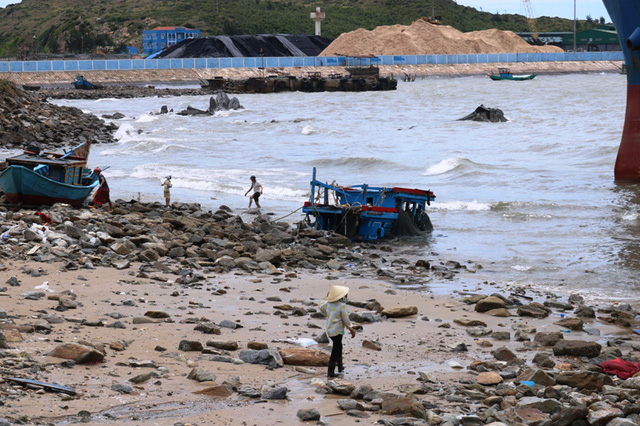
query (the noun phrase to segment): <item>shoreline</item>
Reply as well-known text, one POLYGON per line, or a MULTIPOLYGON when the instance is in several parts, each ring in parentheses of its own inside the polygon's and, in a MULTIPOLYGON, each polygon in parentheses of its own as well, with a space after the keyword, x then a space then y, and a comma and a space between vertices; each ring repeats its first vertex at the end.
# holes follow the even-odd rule
MULTIPOLYGON (((301 77, 305 76, 310 72, 319 72, 326 74, 344 72, 344 67, 282 67, 263 70, 256 68, 194 69, 168 70, 125 70, 103 71, 75 71, 0 73, 0 79, 10 81, 18 85, 39 85, 49 87, 72 87, 72 83, 77 75, 81 74, 94 84, 103 85, 175 84, 199 84, 209 79, 220 77, 237 80, 266 75, 279 72, 301 77)), ((466 64, 420 65, 383 65, 379 67, 381 76, 393 75, 401 80, 404 74, 421 77, 447 77, 484 75, 500 67, 508 67, 516 74, 548 74, 604 72, 620 72, 622 62, 612 61, 574 61, 570 62, 466 64)))

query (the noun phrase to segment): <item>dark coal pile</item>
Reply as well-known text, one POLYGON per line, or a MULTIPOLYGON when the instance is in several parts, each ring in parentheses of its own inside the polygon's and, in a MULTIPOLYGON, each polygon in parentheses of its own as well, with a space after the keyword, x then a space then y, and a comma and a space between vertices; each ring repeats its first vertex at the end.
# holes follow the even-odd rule
POLYGON ((259 35, 215 36, 203 38, 185 40, 165 50, 156 58, 192 58, 215 57, 260 57, 261 55, 269 57, 314 56, 318 56, 331 42, 331 40, 320 36, 294 35, 266 35, 259 35))

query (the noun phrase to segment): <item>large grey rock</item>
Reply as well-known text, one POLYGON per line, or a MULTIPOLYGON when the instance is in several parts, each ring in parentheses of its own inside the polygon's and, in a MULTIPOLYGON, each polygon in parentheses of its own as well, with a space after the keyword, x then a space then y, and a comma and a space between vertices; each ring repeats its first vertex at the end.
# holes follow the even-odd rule
POLYGON ((555 375, 555 379, 558 384, 570 386, 581 390, 600 391, 604 385, 614 385, 611 376, 605 374, 588 371, 566 371, 564 372, 560 372, 555 375))
POLYGON ((539 332, 534 336, 534 341, 542 346, 553 346, 559 341, 564 339, 563 332, 539 332))
POLYGON ((475 310, 477 312, 486 312, 495 309, 505 308, 506 305, 503 299, 494 296, 490 296, 480 300, 476 303, 475 310))
POLYGON ((256 364, 263 364, 268 366, 272 368, 278 368, 284 365, 282 358, 279 353, 277 349, 271 348, 272 349, 256 350, 244 350, 239 353, 239 358, 243 361, 247 363, 256 364))
POLYGON ((519 400, 518 401, 516 406, 519 408, 534 408, 539 410, 545 413, 552 414, 560 411, 562 407, 562 403, 555 399, 548 398, 530 397, 524 397, 519 400))
POLYGON ((569 356, 595 358, 600 354, 602 346, 596 342, 573 340, 560 340, 554 345, 553 350, 555 356, 569 356))

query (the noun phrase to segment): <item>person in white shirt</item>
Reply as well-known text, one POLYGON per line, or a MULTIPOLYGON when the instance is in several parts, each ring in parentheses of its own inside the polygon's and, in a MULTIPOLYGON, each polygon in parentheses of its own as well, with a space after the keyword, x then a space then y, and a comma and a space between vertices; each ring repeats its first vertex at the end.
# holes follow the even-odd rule
POLYGON ((253 194, 251 195, 248 208, 251 208, 252 203, 255 199, 256 206, 260 209, 259 199, 263 192, 263 188, 261 184, 257 181, 255 176, 251 176, 250 179, 252 183, 251 187, 247 191, 245 194, 246 197, 253 189, 253 194))

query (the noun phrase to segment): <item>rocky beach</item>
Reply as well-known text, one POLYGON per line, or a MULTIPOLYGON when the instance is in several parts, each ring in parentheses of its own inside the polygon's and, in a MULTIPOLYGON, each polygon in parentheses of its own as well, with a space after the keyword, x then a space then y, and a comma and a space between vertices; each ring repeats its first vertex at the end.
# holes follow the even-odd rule
POLYGON ((501 283, 466 285, 446 297, 400 288, 408 282, 442 281, 473 274, 481 265, 459 265, 436 254, 409 264, 391 243, 356 243, 339 236, 294 229, 257 212, 249 222, 222 205, 216 212, 203 211, 197 204, 175 204, 170 210, 156 204, 117 200, 114 213, 57 205, 42 211, 1 207, 0 312, 0 405, 4 424, 176 424, 307 424, 466 425, 484 424, 587 425, 631 425, 640 422, 639 378, 620 379, 604 373, 598 364, 614 358, 637 361, 640 348, 632 332, 637 312, 623 302, 609 306, 587 306, 580 295, 542 293, 501 283), (332 284, 350 286, 349 314, 359 333, 345 341, 345 376, 327 381, 328 346, 318 305, 332 284))
MULTIPOLYGON (((462 264, 434 251, 414 261, 395 240, 365 243, 330 234, 295 228, 265 211, 236 212, 222 204, 211 212, 194 203, 175 203, 169 210, 159 204, 117 199, 114 212, 57 205, 47 208, 18 208, 0 200, 0 424, 101 424, 170 425, 373 424, 396 425, 631 425, 640 423, 640 378, 621 378, 605 373, 601 363, 611 360, 640 361, 640 346, 635 331, 638 311, 623 300, 602 305, 589 304, 579 293, 543 291, 498 280, 489 282, 474 278, 484 266, 472 261, 462 264), (350 286, 349 312, 358 332, 354 339, 345 339, 345 376, 328 380, 326 374, 329 350, 318 305, 333 283, 350 286), (442 296, 427 289, 444 283, 455 289, 442 296)), ((52 146, 68 146, 82 137, 94 143, 113 142, 113 127, 95 116, 48 103, 41 97, 5 84, 3 103, 3 147, 54 142, 52 146)), ((107 92, 75 91, 84 94, 127 98, 126 89, 105 88, 107 92)), ((139 87, 140 96, 157 96, 156 89, 139 87)))

